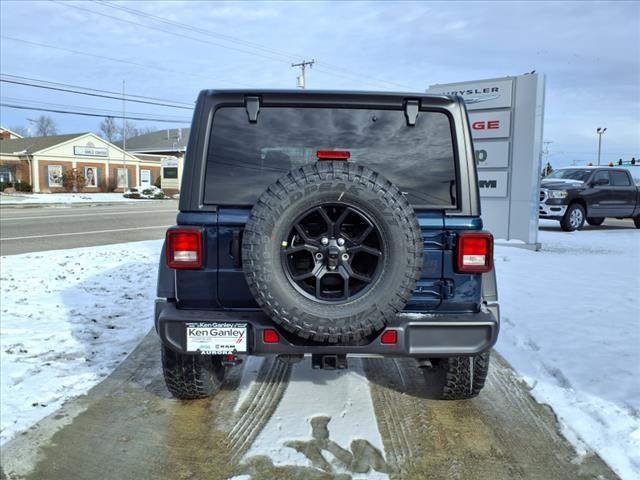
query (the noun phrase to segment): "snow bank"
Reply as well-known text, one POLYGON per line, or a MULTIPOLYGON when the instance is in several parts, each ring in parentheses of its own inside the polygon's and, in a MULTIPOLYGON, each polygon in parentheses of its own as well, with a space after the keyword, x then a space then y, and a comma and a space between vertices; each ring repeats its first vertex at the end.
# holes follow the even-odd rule
POLYGON ((640 478, 640 231, 629 229, 605 229, 567 233, 559 231, 555 222, 554 228, 540 231, 540 240, 543 246, 540 252, 505 246, 496 246, 495 258, 502 318, 500 337, 496 348, 532 387, 532 393, 537 400, 550 405, 557 415, 565 434, 580 451, 595 450, 622 478, 640 478))
POLYGON ((152 327, 157 267, 162 240, 0 257, 0 384, 1 388, 0 443, 4 443, 14 435, 56 410, 67 399, 84 393, 110 373, 152 327))
POLYGON ((108 202, 135 202, 135 199, 124 198, 121 193, 62 193, 40 194, 39 193, 29 194, 13 194, 9 195, 5 194, 0 195, 0 205, 21 204, 58 204, 108 202))
POLYGON ((153 186, 140 186, 134 187, 130 189, 125 192, 124 197, 130 199, 163 199, 170 198, 165 195, 163 190, 157 187, 152 185, 153 186))

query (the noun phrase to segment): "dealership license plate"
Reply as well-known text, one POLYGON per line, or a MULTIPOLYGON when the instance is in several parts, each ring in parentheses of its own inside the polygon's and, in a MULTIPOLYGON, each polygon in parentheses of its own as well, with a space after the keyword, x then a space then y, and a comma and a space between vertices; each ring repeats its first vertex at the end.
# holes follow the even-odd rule
POLYGON ((216 355, 223 355, 235 353, 242 353, 247 351, 247 324, 235 323, 186 323, 186 346, 188 352, 198 352, 203 354, 216 355))

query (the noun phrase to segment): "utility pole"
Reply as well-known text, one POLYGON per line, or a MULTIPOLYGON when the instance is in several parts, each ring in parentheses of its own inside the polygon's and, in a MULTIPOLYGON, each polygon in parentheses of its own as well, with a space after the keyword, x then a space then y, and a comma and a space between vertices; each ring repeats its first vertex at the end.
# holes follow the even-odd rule
POLYGON ((548 162, 549 149, 549 145, 554 142, 552 141, 545 141, 544 143, 543 141, 544 147, 542 154, 543 153, 545 157, 544 162, 545 164, 543 168, 543 172, 544 176, 548 176, 550 172, 548 167, 550 167, 550 166, 548 162))
POLYGON ((301 67, 301 75, 297 77, 297 87, 303 89, 305 88, 306 82, 305 74, 307 65, 310 69, 316 61, 312 59, 311 61, 304 61, 297 63, 291 64, 291 67, 301 67))
POLYGON ((545 141, 544 143, 543 141, 544 147, 543 153, 545 156, 545 162, 546 164, 548 160, 549 150, 549 145, 554 142, 552 141, 545 141))
MULTIPOLYGON (((123 167, 125 171, 125 177, 124 190, 128 189, 128 171, 126 167, 126 111, 125 88, 125 79, 122 83, 123 117, 123 161, 123 167)), ((117 181, 117 175, 116 177, 116 183, 117 181)))
POLYGON ((598 154, 597 165, 600 166, 601 160, 601 150, 602 136, 605 132, 607 130, 606 126, 605 128, 598 127, 596 133, 597 133, 599 137, 598 146, 598 154))
POLYGON ((31 131, 32 133, 31 127, 32 125, 36 125, 37 123, 37 121, 33 119, 28 118, 26 119, 28 123, 27 130, 28 136, 31 136, 31 131))

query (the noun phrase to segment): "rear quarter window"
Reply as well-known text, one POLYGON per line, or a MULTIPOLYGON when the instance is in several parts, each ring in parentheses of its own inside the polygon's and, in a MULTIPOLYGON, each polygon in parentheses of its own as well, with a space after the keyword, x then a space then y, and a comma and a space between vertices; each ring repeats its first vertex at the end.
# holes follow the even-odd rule
POLYGON ((435 208, 455 208, 457 204, 457 187, 456 164, 450 118, 445 112, 421 111, 414 127, 407 126, 403 111, 358 109, 273 107, 260 109, 257 123, 249 123, 245 107, 221 107, 215 113, 207 153, 204 204, 243 206, 253 205, 268 186, 289 171, 317 161, 316 152, 320 150, 346 150, 350 152, 350 162, 364 165, 384 175, 400 189, 414 207, 435 208))
POLYGON ((631 186, 631 182, 627 173, 622 171, 610 171, 611 182, 613 186, 631 186))

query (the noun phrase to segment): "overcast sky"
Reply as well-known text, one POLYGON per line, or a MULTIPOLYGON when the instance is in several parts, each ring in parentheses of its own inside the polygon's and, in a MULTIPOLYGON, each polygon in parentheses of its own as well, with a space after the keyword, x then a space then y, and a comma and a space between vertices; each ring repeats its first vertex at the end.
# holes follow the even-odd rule
MULTIPOLYGON (((549 159, 555 166, 595 160, 597 153, 596 127, 608 127, 603 140, 603 158, 607 161, 640 155, 640 2, 477 2, 463 3, 408 2, 211 3, 201 2, 37 2, 1 1, 1 73, 119 92, 125 79, 127 92, 190 104, 203 88, 293 88, 298 71, 289 66, 292 61, 315 58, 319 63, 307 74, 307 88, 328 89, 425 91, 429 85, 521 74, 534 70, 548 76, 544 138, 551 142, 549 159), (162 22, 162 18, 184 24, 186 28, 162 22)), ((3 82, 1 86, 2 103, 61 109, 99 109, 119 112, 122 107, 119 101, 32 88, 3 82)), ((136 122, 141 127, 189 126, 189 110, 130 103, 130 115, 176 120, 184 123, 136 122)), ((97 131, 100 119, 52 113, 61 133, 97 131)), ((8 128, 24 124, 42 112, 0 108, 0 123, 8 128)))

